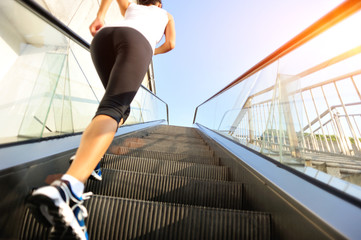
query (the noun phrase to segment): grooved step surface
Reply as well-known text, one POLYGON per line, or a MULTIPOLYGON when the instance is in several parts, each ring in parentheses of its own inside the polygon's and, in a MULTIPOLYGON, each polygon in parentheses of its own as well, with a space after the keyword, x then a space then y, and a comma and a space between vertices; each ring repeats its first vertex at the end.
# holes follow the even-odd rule
POLYGON ((123 148, 116 148, 117 152, 111 151, 115 154, 106 154, 103 159, 107 159, 111 158, 115 156, 119 156, 124 158, 128 157, 132 157, 152 159, 165 160, 169 161, 186 162, 201 164, 218 165, 219 165, 219 160, 218 158, 210 157, 202 157, 186 154, 180 154, 170 153, 151 151, 146 151, 121 147, 123 148))
MULTIPOLYGON (((270 239, 270 216, 264 213, 243 211, 205 208, 171 204, 165 204, 157 202, 150 202, 126 199, 106 197, 95 195, 84 203, 89 212, 89 216, 86 220, 89 235, 89 239, 106 239, 110 240, 127 239, 206 239, 270 239)), ((24 226, 25 231, 22 239, 46 239, 49 229, 41 227, 29 214, 26 218, 26 224, 29 226, 24 226)))
POLYGON ((144 136, 143 137, 143 138, 148 139, 157 139, 161 140, 174 141, 184 143, 192 143, 201 144, 205 144, 205 142, 200 138, 189 137, 183 136, 171 136, 163 134, 154 133, 144 136))
POLYGON ((30 212, 28 208, 26 210, 23 223, 21 230, 20 240, 48 240, 49 238, 50 231, 51 229, 44 226, 37 221, 35 219, 30 212))
POLYGON ((94 194, 143 200, 166 202, 209 207, 237 209, 242 210, 242 183, 219 181, 210 181, 174 176, 169 176, 122 171, 107 169, 103 169, 103 181, 88 180, 86 186, 86 192, 91 190, 94 194))
MULTIPOLYGON (((85 191, 91 191, 97 194, 83 203, 89 214, 86 223, 90 240, 107 239, 189 239, 193 240, 204 239, 271 239, 271 218, 269 214, 257 212, 242 211, 243 197, 243 183, 228 182, 228 167, 219 166, 219 158, 214 157, 214 153, 205 143, 195 128, 178 127, 162 125, 114 141, 108 152, 113 154, 106 154, 101 161, 103 176, 103 181, 88 180, 85 191)), ((24 221, 21 226, 20 239, 47 239, 51 229, 39 224, 31 214, 26 209, 24 221)))
POLYGON ((101 161, 102 168, 122 170, 138 172, 159 174, 166 175, 187 176, 187 177, 207 179, 220 180, 228 181, 228 168, 221 166, 206 165, 190 163, 182 162, 168 161, 153 159, 133 158, 124 158, 120 156, 114 155, 106 155, 108 156, 101 161))
POLYGON ((199 134, 196 129, 192 128, 185 127, 171 126, 163 125, 155 128, 151 131, 150 132, 150 133, 165 134, 172 136, 184 136, 188 137, 201 138, 199 134))
POLYGON ((171 140, 155 138, 143 137, 145 138, 129 138, 124 140, 124 145, 122 144, 123 146, 130 147, 134 146, 138 148, 148 147, 163 148, 168 148, 172 149, 173 148, 180 149, 184 148, 185 149, 192 149, 196 148, 200 151, 209 152, 210 150, 208 146, 204 143, 200 142, 183 142, 176 140, 171 140))
POLYGON ((113 152, 119 152, 118 148, 123 148, 125 147, 131 149, 145 151, 154 151, 166 153, 184 154, 195 155, 193 156, 211 157, 214 155, 213 154, 209 149, 208 147, 191 144, 187 144, 169 143, 162 144, 162 143, 158 144, 155 142, 145 143, 144 141, 143 143, 128 141, 130 142, 122 143, 122 142, 115 144, 111 147, 113 152))

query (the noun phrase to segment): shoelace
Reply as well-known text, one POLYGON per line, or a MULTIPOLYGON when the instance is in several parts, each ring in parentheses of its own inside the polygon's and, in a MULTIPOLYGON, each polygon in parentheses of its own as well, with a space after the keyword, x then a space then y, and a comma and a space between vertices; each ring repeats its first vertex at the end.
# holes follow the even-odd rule
MULTIPOLYGON (((73 205, 72 209, 73 211, 76 207, 80 207, 79 208, 83 216, 83 218, 84 218, 88 217, 88 213, 87 210, 83 204, 82 206, 83 201, 81 201, 73 205)), ((83 193, 82 196, 82 200, 86 200, 90 199, 93 194, 92 192, 86 192, 88 193, 83 193)))
POLYGON ((86 200, 90 199, 93 194, 92 192, 86 192, 88 193, 83 193, 82 195, 82 199, 85 200, 86 200))

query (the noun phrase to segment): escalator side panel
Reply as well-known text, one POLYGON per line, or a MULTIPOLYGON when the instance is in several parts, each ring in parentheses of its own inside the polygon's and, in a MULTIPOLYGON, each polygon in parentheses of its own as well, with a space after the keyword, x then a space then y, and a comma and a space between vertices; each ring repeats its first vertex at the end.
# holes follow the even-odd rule
POLYGON ((203 134, 201 135, 214 151, 216 156, 220 158, 220 164, 229 168, 229 176, 231 181, 244 182, 243 205, 245 210, 269 212, 272 216, 272 235, 274 239, 345 239, 345 236, 317 217, 310 213, 301 205, 293 199, 284 195, 280 192, 270 183, 260 178, 254 170, 249 168, 244 162, 234 156, 213 140, 203 134))
POLYGON ((20 231, 22 227, 25 211, 25 198, 33 189, 44 185, 51 182, 62 175, 69 166, 69 157, 73 154, 75 150, 74 150, 46 158, 38 160, 34 162, 5 170, 0 173, 0 191, 2 194, 0 205, 0 239, 18 239, 20 231))

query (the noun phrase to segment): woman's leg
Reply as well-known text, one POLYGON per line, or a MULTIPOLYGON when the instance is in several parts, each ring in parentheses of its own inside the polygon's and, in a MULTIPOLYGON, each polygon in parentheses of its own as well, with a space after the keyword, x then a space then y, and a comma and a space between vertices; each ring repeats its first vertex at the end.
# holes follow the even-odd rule
POLYGON ((68 170, 66 174, 70 175, 74 177, 80 181, 84 183, 89 177, 96 166, 110 145, 113 139, 115 134, 115 130, 118 126, 117 121, 110 117, 105 115, 97 115, 92 121, 84 132, 78 149, 76 155, 75 159, 68 170))
POLYGON ((152 56, 152 51, 149 44, 144 37, 132 29, 108 28, 99 32, 101 35, 93 40, 91 51, 94 64, 105 87, 106 91, 97 111, 96 116, 92 121, 83 134, 75 159, 66 174, 70 175, 84 183, 88 178, 110 145, 117 129, 129 115, 129 106, 139 88, 147 70, 152 56))
POLYGON ((93 59, 95 59, 94 64, 106 89, 105 94, 99 106, 97 113, 83 134, 75 159, 67 172, 61 180, 55 181, 49 186, 45 186, 37 189, 27 198, 27 203, 31 211, 40 222, 47 222, 47 224, 53 225, 54 233, 68 234, 79 239, 88 239, 84 218, 88 215, 86 209, 82 206, 84 183, 87 179, 111 143, 118 126, 122 120, 126 120, 129 113, 129 106, 142 81, 152 57, 152 50, 149 44, 144 37, 134 30, 124 29, 120 29, 111 33, 113 31, 104 29, 99 32, 99 37, 95 36, 95 43, 91 49, 93 59), (104 54, 104 45, 106 50, 111 45, 110 50, 104 54), (111 39, 107 43, 106 39, 111 39), (101 65, 106 62, 106 66, 101 65))

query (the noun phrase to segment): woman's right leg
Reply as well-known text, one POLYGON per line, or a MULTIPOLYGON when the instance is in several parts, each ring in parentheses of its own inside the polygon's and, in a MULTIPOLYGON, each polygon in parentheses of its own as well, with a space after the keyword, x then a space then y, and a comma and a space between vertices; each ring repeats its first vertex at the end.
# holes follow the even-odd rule
MULTIPOLYGON (((88 216, 86 209, 82 206, 83 198, 84 183, 87 179, 107 149, 111 142, 118 126, 118 122, 109 116, 99 115, 93 119, 84 132, 76 156, 66 174, 59 180, 55 181, 49 186, 45 186, 35 190, 27 199, 27 204, 32 214, 36 217, 38 221, 46 225, 53 225, 53 229, 52 234, 71 236, 78 239, 87 240, 88 236, 85 226, 84 217, 88 216)), ((110 63, 103 67, 102 78, 105 88, 107 84, 106 73, 108 70, 108 79, 114 62, 110 63)))
MULTIPOLYGON (((109 146, 121 120, 126 118, 129 113, 129 106, 135 95, 142 81, 150 62, 152 55, 152 49, 143 36, 139 36, 140 33, 132 31, 126 30, 113 36, 118 42, 117 48, 115 61, 112 65, 110 73, 100 73, 99 76, 109 75, 109 80, 104 79, 103 83, 106 88, 106 92, 99 106, 97 113, 84 133, 75 158, 67 173, 63 176, 61 181, 56 181, 50 186, 43 187, 34 191, 28 199, 29 206, 34 215, 38 217, 39 221, 45 222, 54 226, 55 232, 62 231, 67 231, 60 234, 70 234, 84 240, 88 238, 82 213, 86 216, 86 210, 82 205, 82 198, 83 184, 89 176, 109 146), (119 44, 127 43, 119 47, 119 44), (62 221, 54 221, 54 219, 60 220, 62 221)), ((101 42, 100 46, 108 44, 105 42, 101 42)), ((101 71, 108 68, 100 67, 101 71)))

